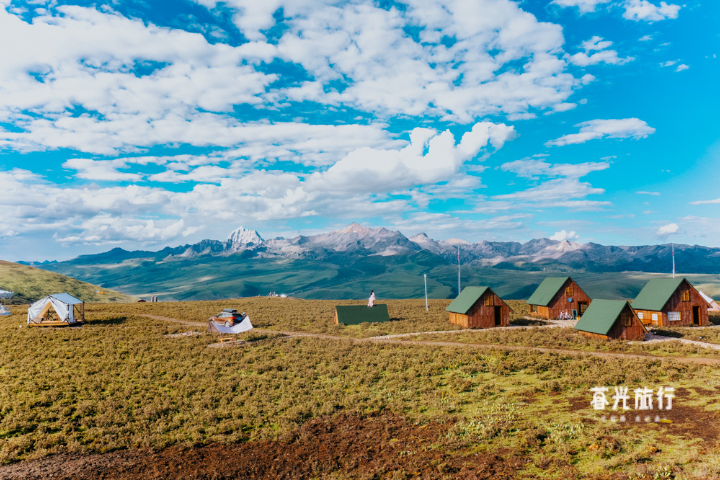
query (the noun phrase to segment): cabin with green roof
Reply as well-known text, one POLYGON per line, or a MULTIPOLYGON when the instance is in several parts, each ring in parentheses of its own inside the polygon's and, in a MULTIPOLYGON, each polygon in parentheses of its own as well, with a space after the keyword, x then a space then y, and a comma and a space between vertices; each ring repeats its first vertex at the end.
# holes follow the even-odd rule
POLYGON ((647 331, 627 301, 595 299, 574 327, 580 334, 591 338, 632 340, 643 339, 647 331))
POLYGON ((482 286, 470 286, 464 288, 460 294, 446 309, 449 313, 449 322, 467 328, 489 328, 503 326, 509 326, 511 309, 505 302, 488 287, 482 286))
POLYGON ((579 286, 571 277, 546 277, 527 302, 530 315, 537 316, 547 319, 570 318, 580 318, 591 303, 591 299, 579 286))
POLYGON ((636 312, 643 325, 662 326, 674 326, 709 325, 708 312, 709 304, 695 288, 682 276, 677 278, 663 278, 651 279, 640 292, 632 303, 632 307, 636 312))

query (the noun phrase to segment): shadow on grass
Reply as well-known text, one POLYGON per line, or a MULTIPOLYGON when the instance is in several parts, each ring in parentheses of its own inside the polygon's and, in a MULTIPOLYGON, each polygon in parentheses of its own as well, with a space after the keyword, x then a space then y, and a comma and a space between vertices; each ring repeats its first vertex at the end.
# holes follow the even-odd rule
POLYGON ((685 336, 685 335, 679 332, 667 330, 659 329, 653 329, 651 332, 652 334, 669 337, 676 338, 681 338, 685 336))
POLYGON ((86 320, 86 324, 90 326, 108 326, 125 324, 128 320, 128 317, 124 316, 114 316, 107 318, 86 320))
POLYGON ((511 325, 520 326, 541 326, 548 325, 548 322, 540 321, 542 320, 538 320, 524 319, 523 318, 519 319, 511 320, 510 323, 511 325))

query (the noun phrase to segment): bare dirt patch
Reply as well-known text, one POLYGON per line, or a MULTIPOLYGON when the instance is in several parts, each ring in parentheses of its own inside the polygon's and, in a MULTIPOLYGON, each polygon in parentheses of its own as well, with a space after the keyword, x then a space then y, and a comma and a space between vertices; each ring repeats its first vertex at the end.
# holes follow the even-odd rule
POLYGON ((510 478, 527 463, 527 459, 508 451, 476 454, 467 450, 455 451, 442 443, 453 422, 420 425, 412 424, 403 416, 392 414, 369 416, 343 414, 332 418, 316 419, 277 440, 225 445, 217 444, 193 447, 177 446, 161 450, 133 450, 91 455, 59 455, 0 468, 0 479, 24 478, 83 479, 109 478, 122 479, 190 478, 195 479, 214 478, 319 478, 338 474, 344 478, 407 478, 415 475, 424 478, 470 478, 487 479, 510 478))

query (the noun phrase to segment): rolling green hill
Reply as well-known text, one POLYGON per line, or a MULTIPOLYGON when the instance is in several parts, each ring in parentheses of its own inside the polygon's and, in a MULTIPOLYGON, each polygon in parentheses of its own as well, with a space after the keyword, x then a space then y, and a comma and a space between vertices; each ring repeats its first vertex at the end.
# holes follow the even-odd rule
POLYGON ((64 275, 24 265, 0 260, 0 289, 8 290, 15 292, 13 303, 31 303, 49 294, 66 292, 88 303, 125 302, 138 301, 131 296, 114 291, 105 289, 64 275))

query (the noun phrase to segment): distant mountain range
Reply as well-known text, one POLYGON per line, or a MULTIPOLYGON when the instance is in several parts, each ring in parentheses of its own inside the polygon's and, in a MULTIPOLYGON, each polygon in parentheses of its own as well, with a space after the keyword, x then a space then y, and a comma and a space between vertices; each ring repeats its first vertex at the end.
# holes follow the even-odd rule
MULTIPOLYGON (((598 244, 536 239, 524 243, 483 241, 472 243, 457 239, 435 240, 422 233, 409 237, 385 228, 370 228, 354 223, 343 229, 318 235, 264 240, 257 231, 240 228, 233 231, 225 241, 204 240, 196 244, 165 248, 159 251, 128 251, 118 248, 99 254, 81 256, 66 262, 34 264, 38 267, 65 274, 137 295, 147 292, 170 298, 214 298, 280 291, 279 285, 290 293, 316 298, 331 298, 359 280, 372 286, 374 277, 379 277, 395 290, 403 290, 396 268, 405 273, 412 270, 425 271, 438 268, 451 272, 458 261, 458 251, 465 270, 478 270, 508 277, 509 271, 527 272, 603 273, 608 272, 646 272, 669 273, 672 267, 671 245, 625 246, 606 246, 598 244), (271 273, 278 277, 271 281, 262 275, 271 273), (162 280, 153 276, 153 272, 163 275, 162 280)), ((675 254, 678 271, 699 274, 717 274, 720 270, 720 249, 699 246, 675 245, 675 254)), ((457 293, 456 283, 451 273, 436 294, 446 297, 457 293)), ((519 295, 533 284, 525 281, 513 293, 519 295)))

